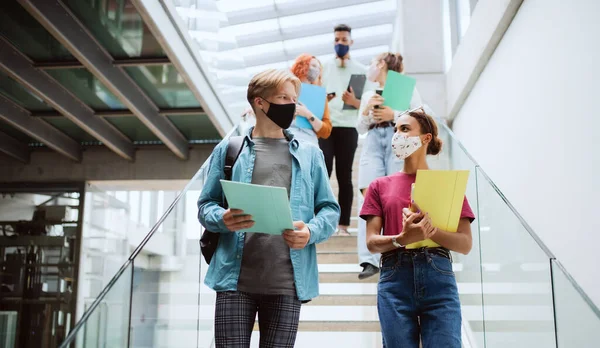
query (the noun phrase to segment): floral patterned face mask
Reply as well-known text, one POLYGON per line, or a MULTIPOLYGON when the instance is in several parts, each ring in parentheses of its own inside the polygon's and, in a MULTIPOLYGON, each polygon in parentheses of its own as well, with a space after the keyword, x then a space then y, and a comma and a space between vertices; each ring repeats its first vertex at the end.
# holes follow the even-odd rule
POLYGON ((422 145, 421 138, 418 136, 409 137, 403 134, 395 133, 392 139, 392 148, 397 158, 404 160, 410 156, 419 149, 422 145))

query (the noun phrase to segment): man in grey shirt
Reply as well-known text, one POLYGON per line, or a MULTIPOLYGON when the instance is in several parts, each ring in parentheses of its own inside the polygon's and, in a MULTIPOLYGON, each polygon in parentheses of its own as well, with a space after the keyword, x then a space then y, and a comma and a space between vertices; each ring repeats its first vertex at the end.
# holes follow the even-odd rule
POLYGON ((200 222, 211 232, 219 233, 219 240, 205 279, 206 285, 217 292, 215 307, 215 348, 249 348, 255 320, 258 313, 260 336, 260 347, 292 348, 295 342, 302 303, 318 296, 318 274, 316 244, 325 241, 333 234, 339 218, 340 208, 333 196, 321 150, 314 146, 300 142, 287 131, 294 119, 301 81, 288 70, 268 70, 256 75, 249 84, 247 98, 256 115, 256 126, 246 132, 243 147, 233 168, 231 180, 246 183, 283 187, 287 189, 294 229, 282 231, 281 235, 269 235, 265 233, 249 233, 245 231, 254 225, 253 217, 234 207, 227 209, 222 207, 223 193, 220 181, 225 177, 224 168, 229 141, 225 139, 214 149, 198 205, 200 222))
MULTIPOLYGON (((282 235, 273 235, 261 233, 246 233, 244 249, 238 286, 238 290, 251 293, 270 295, 283 295, 296 296, 293 272, 289 248, 282 235)), ((292 156, 289 150, 289 141, 285 138, 253 138, 254 148, 256 155, 252 180, 252 184, 283 187, 290 193, 292 174, 292 156)))

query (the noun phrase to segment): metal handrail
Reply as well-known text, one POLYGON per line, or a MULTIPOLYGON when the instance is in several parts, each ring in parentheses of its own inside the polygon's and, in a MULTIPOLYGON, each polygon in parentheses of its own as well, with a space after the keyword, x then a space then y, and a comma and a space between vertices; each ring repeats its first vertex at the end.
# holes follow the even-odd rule
POLYGON ((500 197, 509 208, 530 235, 549 258, 556 258, 554 255, 540 238, 506 197, 474 158, 466 149, 462 143, 457 138, 453 131, 443 122, 438 122, 438 125, 440 125, 458 145, 461 149, 474 164, 479 169, 476 171, 480 172, 488 183, 500 197))
POLYGON ((438 121, 438 125, 445 130, 452 139, 475 165, 477 167, 477 171, 481 173, 483 177, 486 181, 502 199, 509 209, 517 218, 528 233, 547 256, 550 259, 555 263, 584 301, 591 309, 600 320, 600 309, 596 305, 579 285, 572 276, 541 239, 538 235, 511 203, 474 158, 466 149, 462 143, 458 139, 454 133, 442 120, 438 121))
MULTIPOLYGON (((87 320, 121 276, 152 237, 183 196, 209 165, 210 161, 209 157, 186 186, 176 198, 166 211, 148 233, 113 277, 107 285, 101 292, 71 331, 65 340, 60 346, 60 348, 67 348, 70 343, 75 339, 77 333, 83 326, 87 320)), ((541 239, 519 213, 488 175, 481 168, 477 162, 458 139, 452 130, 443 122, 438 123, 476 166, 483 177, 500 197, 511 211, 519 220, 525 229, 532 238, 544 252, 558 267, 573 287, 580 295, 584 302, 589 306, 596 316, 600 319, 600 310, 584 291, 577 283, 571 275, 549 249, 541 239)), ((226 136, 227 139, 238 130, 237 125, 226 136)))
MULTIPOLYGON (((88 319, 94 311, 103 300, 127 269, 133 262, 136 257, 151 239, 167 217, 185 194, 190 188, 204 172, 208 168, 212 155, 202 164, 202 165, 192 178, 178 195, 140 243, 133 251, 129 257, 119 269, 108 283, 84 313, 80 319, 70 332, 63 342, 60 344, 59 348, 67 348, 74 340, 80 329, 84 326, 88 319)), ((239 131, 238 126, 236 126, 225 136, 225 140, 239 131)))

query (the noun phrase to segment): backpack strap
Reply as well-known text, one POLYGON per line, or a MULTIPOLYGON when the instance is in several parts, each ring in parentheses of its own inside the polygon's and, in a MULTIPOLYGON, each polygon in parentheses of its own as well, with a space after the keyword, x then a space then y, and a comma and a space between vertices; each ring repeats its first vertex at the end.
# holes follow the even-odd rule
MULTIPOLYGON (((227 150, 224 167, 225 180, 231 180, 233 167, 237 159, 243 148, 245 141, 245 137, 241 136, 230 137, 227 150)), ((201 252, 207 264, 210 264, 214 254, 217 248, 220 237, 220 234, 205 230, 202 235, 199 242, 200 244, 201 252)), ((222 205, 226 210, 228 207, 227 201, 224 194, 222 196, 222 205)))
MULTIPOLYGON (((225 162, 224 168, 225 180, 231 181, 232 177, 232 173, 233 167, 243 148, 245 141, 245 136, 232 136, 229 140, 225 162)), ((223 206, 226 210, 228 208, 228 204, 226 199, 223 194, 223 206)))
POLYGON ((232 171, 233 167, 243 148, 245 140, 245 136, 232 136, 229 140, 225 162, 224 168, 225 180, 231 180, 232 176, 232 171))

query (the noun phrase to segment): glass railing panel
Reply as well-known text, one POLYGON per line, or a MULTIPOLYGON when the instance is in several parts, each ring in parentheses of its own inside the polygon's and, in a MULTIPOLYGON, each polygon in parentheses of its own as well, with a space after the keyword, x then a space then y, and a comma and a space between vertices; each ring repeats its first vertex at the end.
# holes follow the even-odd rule
POLYGON ((95 304, 93 298, 87 299, 86 313, 83 319, 83 325, 76 333, 75 339, 68 342, 75 342, 74 346, 65 341, 61 347, 92 348, 120 348, 128 346, 129 334, 129 313, 131 297, 132 272, 134 267, 129 263, 120 275, 104 295, 101 301, 95 304))
POLYGON ((83 225, 82 232, 82 242, 80 254, 80 266, 79 279, 80 287, 77 300, 77 321, 79 321, 87 307, 101 292, 109 283, 128 257, 130 253, 127 237, 132 231, 139 230, 139 227, 132 223, 130 218, 131 210, 123 201, 109 194, 95 185, 87 184, 85 193, 83 225))
MULTIPOLYGON (((199 286, 200 306, 198 307, 199 315, 198 335, 199 339, 199 348, 212 348, 214 341, 214 319, 216 294, 213 290, 207 287, 204 283, 208 267, 203 257, 200 257, 200 264, 201 270, 199 282, 199 286)), ((200 255, 199 240, 189 246, 194 250, 200 255)), ((197 217, 194 224, 199 228, 200 234, 204 232, 204 227, 197 222, 197 217)), ((198 212, 195 205, 191 206, 192 214, 196 217, 198 212)), ((200 190, 196 190, 197 193, 194 197, 194 203, 195 203, 200 194, 200 190)))
MULTIPOLYGON (((472 339, 478 348, 485 348, 485 342, 483 326, 484 318, 482 284, 482 271, 480 253, 480 222, 477 217, 471 225, 472 237, 472 248, 468 256, 453 252, 453 265, 459 290, 459 295, 461 302, 464 322, 463 333, 472 339)), ((477 185, 476 164, 469 155, 465 152, 460 143, 453 138, 451 133, 442 120, 438 120, 439 130, 439 136, 443 142, 442 152, 437 156, 431 156, 427 159, 432 169, 453 170, 468 170, 469 174, 466 195, 470 205, 476 217, 478 216, 478 204, 477 185)))
POLYGON ((485 347, 489 348, 502 347, 556 347, 554 329, 554 321, 550 257, 529 232, 527 226, 513 211, 504 198, 478 166, 477 177, 481 253, 484 314, 485 347))
MULTIPOLYGON (((117 206, 117 211, 98 210, 87 216, 97 225, 114 225, 113 219, 120 217, 121 222, 137 217, 147 221, 140 203, 150 201, 150 218, 160 216, 152 228, 144 236, 134 236, 138 240, 133 245, 127 231, 118 237, 127 241, 126 247, 132 251, 123 267, 127 266, 127 272, 117 274, 100 293, 96 288, 93 292, 99 294, 85 299, 86 311, 61 347, 69 347, 72 342, 82 347, 124 347, 128 346, 181 347, 210 347, 212 340, 212 318, 214 311, 214 293, 202 284, 207 267, 200 254, 199 241, 202 232, 197 217, 197 200, 203 187, 210 157, 189 182, 181 187, 180 191, 166 191, 150 192, 149 199, 131 199, 132 192, 121 186, 118 191, 108 191, 94 190, 96 196, 90 197, 89 202, 100 201, 99 206, 106 208, 108 202, 117 206), (121 293, 121 283, 127 284, 128 293, 122 302, 109 301, 112 293, 121 293), (117 309, 127 309, 118 316, 123 319, 107 323, 104 312, 114 318, 117 309), (200 299, 204 293, 209 295, 205 300, 200 299)), ((240 135, 236 126, 225 136, 240 135)), ((121 231, 123 227, 114 226, 115 231, 121 231)))
MULTIPOLYGON (((130 331, 131 347, 171 347, 186 348, 209 347, 213 337, 214 293, 203 284, 207 266, 200 252, 199 241, 202 231, 197 218, 197 201, 203 188, 208 168, 209 159, 196 174, 174 198, 153 229, 155 233, 144 241, 142 245, 134 250, 131 258, 134 265, 130 331)), ((235 128, 227 136, 238 134, 235 128)))
POLYGON ((155 233, 146 244, 137 250, 133 263, 133 285, 130 329, 131 347, 169 347, 196 348, 198 343, 199 297, 199 290, 201 266, 201 255, 197 247, 200 233, 196 215, 197 214, 196 201, 204 181, 203 169, 182 191, 178 193, 179 197, 163 217, 161 226, 175 232, 173 233, 155 233))
MULTIPOLYGON (((204 285, 204 277, 208 268, 200 252, 199 240, 203 231, 197 219, 197 201, 203 188, 208 169, 209 159, 190 181, 167 210, 156 225, 175 232, 174 234, 155 234, 133 253, 134 268, 131 316, 131 346, 178 347, 185 348, 210 347, 213 339, 213 323, 215 294, 204 285), (175 245, 174 254, 158 253, 160 246, 175 245)), ((226 136, 238 135, 237 128, 226 136)))
POLYGON ((556 332, 558 347, 597 347, 599 341, 598 336, 600 332, 600 310, 591 301, 587 296, 582 294, 568 274, 564 270, 562 266, 556 260, 552 260, 552 267, 554 291, 555 300, 556 332))

